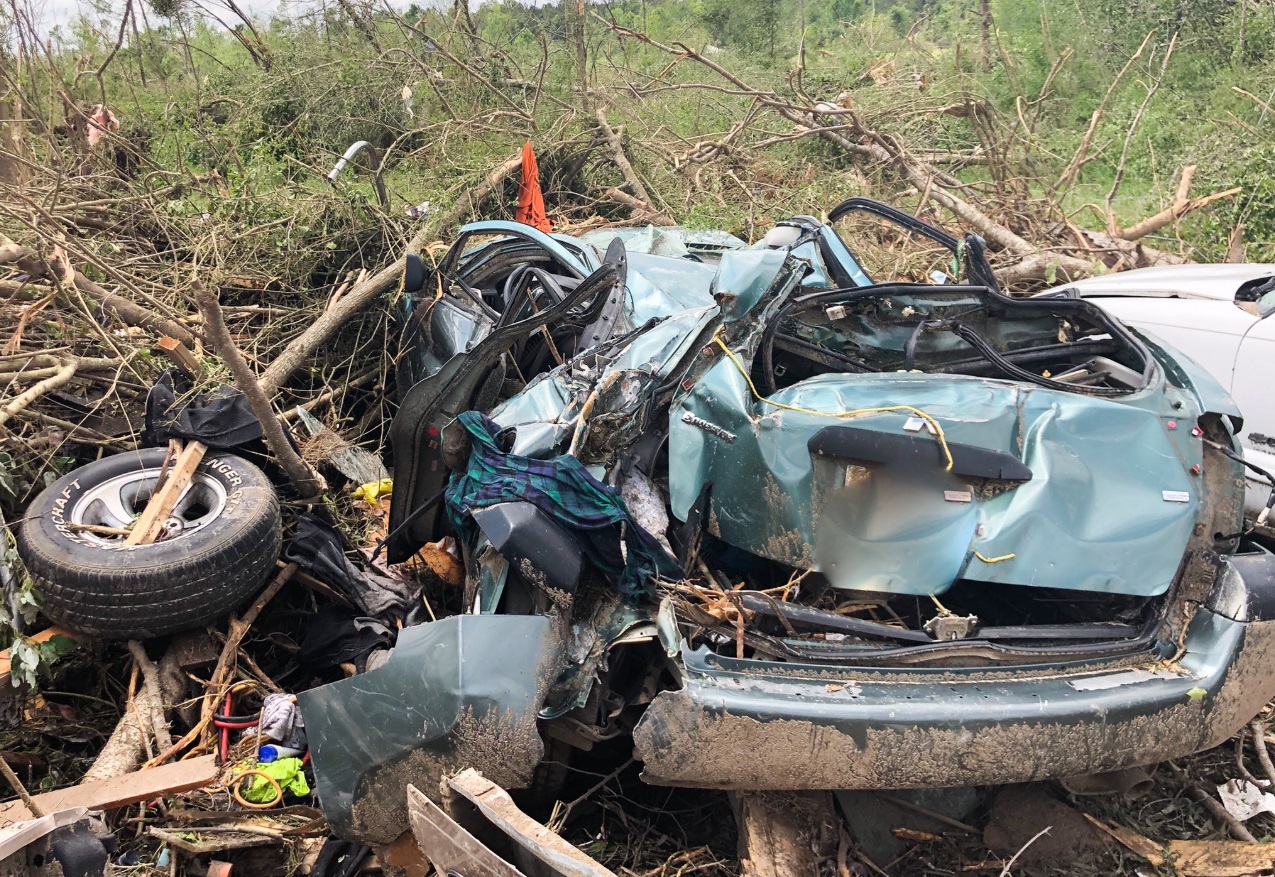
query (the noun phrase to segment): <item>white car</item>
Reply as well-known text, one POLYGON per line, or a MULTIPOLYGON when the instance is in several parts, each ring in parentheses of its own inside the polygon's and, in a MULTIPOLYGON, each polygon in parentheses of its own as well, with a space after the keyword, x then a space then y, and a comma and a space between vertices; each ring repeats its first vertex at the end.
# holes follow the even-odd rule
MULTIPOLYGON (((1201 365, 1230 392, 1244 418, 1241 438, 1247 461, 1267 472, 1275 472, 1275 399, 1270 380, 1275 364, 1275 264, 1185 264, 1127 271, 1085 279, 1060 286, 1041 295, 1088 298, 1132 327, 1154 335, 1201 365)), ((1256 513, 1266 506, 1272 488, 1250 469, 1247 498, 1248 510, 1256 513)))

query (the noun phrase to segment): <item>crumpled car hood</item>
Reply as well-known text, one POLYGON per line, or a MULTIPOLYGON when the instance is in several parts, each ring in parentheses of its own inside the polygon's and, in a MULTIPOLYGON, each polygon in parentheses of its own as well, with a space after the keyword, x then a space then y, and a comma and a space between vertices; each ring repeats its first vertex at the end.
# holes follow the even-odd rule
MULTIPOLYGON (((903 463, 870 464, 810 453, 807 440, 832 423, 935 440, 923 421, 900 411, 844 419, 778 408, 756 401, 737 367, 724 357, 670 413, 670 495, 673 514, 684 520, 706 483, 712 484, 708 530, 731 545, 789 565, 821 571, 835 587, 901 594, 941 595, 959 579, 1144 596, 1164 594, 1175 577, 1198 512, 1198 480, 1188 470, 1200 462, 1198 448, 1175 440, 1191 427, 1147 407, 986 378, 930 374, 824 375, 783 389, 771 397, 777 403, 829 414, 894 405, 903 400, 934 418, 949 441, 1006 453, 1031 468, 1031 480, 1019 484, 964 477, 945 471, 936 449, 932 466, 903 463)), ((1161 405, 1165 397, 1147 393, 1161 405)))

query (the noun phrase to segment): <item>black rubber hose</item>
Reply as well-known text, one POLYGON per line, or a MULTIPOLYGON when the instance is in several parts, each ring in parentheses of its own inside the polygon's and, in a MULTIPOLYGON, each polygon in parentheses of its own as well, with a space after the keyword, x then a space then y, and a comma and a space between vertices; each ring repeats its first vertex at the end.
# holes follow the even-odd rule
POLYGON ((949 327, 952 332, 978 350, 994 365, 1005 374, 1016 379, 1037 384, 1055 390, 1098 396, 1116 396, 1127 395, 1135 390, 1104 387, 1088 387, 1049 379, 1019 367, 1005 358, 973 330, 959 324, 949 327))
POLYGON ((246 716, 231 716, 218 713, 214 713, 213 720, 222 722, 239 724, 246 723, 255 723, 259 721, 260 715, 259 713, 246 716))
POLYGON ((908 372, 913 371, 915 366, 916 350, 920 337, 927 329, 936 329, 944 327, 944 321, 935 321, 923 320, 918 323, 905 344, 904 353, 904 370, 908 372))

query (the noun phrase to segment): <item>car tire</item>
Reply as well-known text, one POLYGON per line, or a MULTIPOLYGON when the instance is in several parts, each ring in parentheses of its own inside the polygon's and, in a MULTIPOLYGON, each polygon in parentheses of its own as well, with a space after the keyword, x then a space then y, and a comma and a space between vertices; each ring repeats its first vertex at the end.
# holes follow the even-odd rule
POLYGON ((168 523, 169 532, 153 544, 124 547, 122 531, 145 505, 161 471, 167 452, 163 447, 116 454, 76 469, 47 488, 31 503, 17 533, 18 552, 43 598, 42 611, 51 621, 86 635, 112 639, 149 638, 193 628, 222 616, 257 591, 276 566, 282 541, 280 503, 272 486, 260 469, 237 457, 212 451, 201 461, 168 523))

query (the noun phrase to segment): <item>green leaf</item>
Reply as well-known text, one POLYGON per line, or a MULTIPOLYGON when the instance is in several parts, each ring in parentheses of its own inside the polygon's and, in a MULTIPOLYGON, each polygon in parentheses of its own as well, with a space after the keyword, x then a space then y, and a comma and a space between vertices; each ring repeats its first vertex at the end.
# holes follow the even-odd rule
POLYGON ((1207 692, 1205 689, 1197 686, 1189 690, 1187 693, 1188 698, 1197 701, 1201 700, 1206 696, 1207 692))

